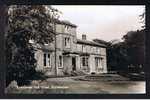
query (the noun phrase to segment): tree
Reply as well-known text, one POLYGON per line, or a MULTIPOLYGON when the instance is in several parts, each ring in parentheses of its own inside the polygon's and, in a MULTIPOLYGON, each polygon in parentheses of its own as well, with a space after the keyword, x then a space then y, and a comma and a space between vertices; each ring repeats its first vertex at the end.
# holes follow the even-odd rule
POLYGON ((35 44, 43 44, 52 42, 54 39, 54 34, 55 36, 53 25, 52 23, 55 19, 56 21, 56 15, 58 15, 58 11, 55 9, 51 7, 49 8, 43 5, 27 5, 29 6, 23 5, 15 5, 9 7, 8 16, 9 14, 9 24, 8 22, 9 28, 8 33, 5 35, 6 39, 6 51, 7 53, 6 58, 8 66, 7 67, 7 83, 8 85, 10 81, 15 80, 18 82, 21 82, 22 85, 24 79, 25 80, 26 80, 30 78, 36 73, 35 69, 36 65, 36 61, 34 57, 34 54, 35 50, 33 44, 32 44, 28 41, 33 40, 35 44))
POLYGON ((127 48, 124 42, 118 42, 116 43, 110 43, 108 46, 108 47, 107 51, 108 67, 111 72, 112 70, 115 71, 127 71, 127 67, 129 63, 130 59, 130 58, 127 54, 127 48))
POLYGON ((108 46, 107 52, 108 64, 109 69, 112 70, 128 72, 129 71, 134 72, 132 71, 136 72, 140 72, 143 71, 144 62, 145 56, 145 30, 138 30, 136 31, 131 31, 127 33, 127 34, 123 36, 123 42, 112 43, 111 42, 108 46), (132 64, 132 70, 129 70, 129 68, 132 64))
POLYGON ((146 16, 145 10, 140 16, 139 14, 140 20, 141 22, 140 23, 144 24, 141 26, 144 30, 145 28, 145 16, 146 18, 145 14, 146 16))
POLYGON ((145 30, 138 30, 136 31, 131 31, 129 32, 125 35, 123 37, 125 44, 129 47, 127 48, 128 52, 129 57, 130 55, 131 60, 130 64, 134 65, 135 69, 136 70, 140 70, 139 67, 144 66, 145 52, 145 30))

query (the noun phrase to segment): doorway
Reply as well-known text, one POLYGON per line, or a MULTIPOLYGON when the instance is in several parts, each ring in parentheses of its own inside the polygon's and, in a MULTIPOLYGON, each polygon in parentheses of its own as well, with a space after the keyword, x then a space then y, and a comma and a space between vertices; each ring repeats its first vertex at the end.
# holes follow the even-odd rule
POLYGON ((74 57, 72 57, 72 70, 75 71, 76 69, 76 58, 74 57))

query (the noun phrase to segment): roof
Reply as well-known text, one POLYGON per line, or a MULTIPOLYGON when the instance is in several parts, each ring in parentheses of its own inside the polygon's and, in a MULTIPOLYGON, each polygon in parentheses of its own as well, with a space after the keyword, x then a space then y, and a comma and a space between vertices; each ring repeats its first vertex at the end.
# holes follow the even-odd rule
POLYGON ((85 40, 77 39, 77 44, 84 44, 93 46, 106 47, 106 45, 104 44, 102 44, 92 41, 85 40))
POLYGON ((68 25, 74 27, 78 27, 74 24, 73 24, 70 22, 66 20, 56 20, 57 23, 60 24, 68 25))
POLYGON ((110 43, 105 41, 104 40, 98 39, 93 39, 94 42, 107 45, 110 43))

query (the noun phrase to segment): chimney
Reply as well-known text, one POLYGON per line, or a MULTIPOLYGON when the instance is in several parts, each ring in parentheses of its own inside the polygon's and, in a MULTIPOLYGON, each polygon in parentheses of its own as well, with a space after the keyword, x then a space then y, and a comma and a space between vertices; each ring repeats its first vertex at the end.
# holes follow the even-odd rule
POLYGON ((86 40, 86 35, 84 34, 82 34, 82 40, 86 40))

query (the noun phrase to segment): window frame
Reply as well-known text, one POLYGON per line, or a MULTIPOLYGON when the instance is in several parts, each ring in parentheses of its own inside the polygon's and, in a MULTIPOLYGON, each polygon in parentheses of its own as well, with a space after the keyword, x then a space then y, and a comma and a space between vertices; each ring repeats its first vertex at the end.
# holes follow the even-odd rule
POLYGON ((103 58, 99 57, 95 57, 95 62, 96 68, 103 70, 103 58))
POLYGON ((51 68, 52 67, 51 60, 51 53, 45 52, 44 51, 43 58, 43 64, 44 68, 51 68))
POLYGON ((87 66, 88 68, 89 64, 89 60, 88 62, 89 58, 90 57, 84 56, 82 58, 82 66, 87 66))
POLYGON ((63 68, 63 56, 61 55, 59 55, 59 63, 58 68, 63 68), (61 56, 61 61, 60 59, 61 56))

